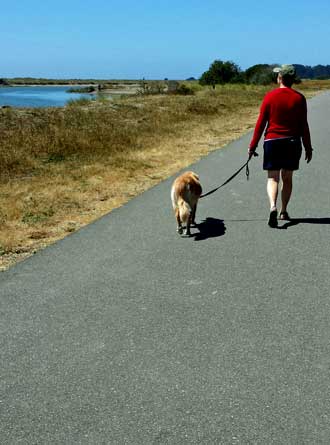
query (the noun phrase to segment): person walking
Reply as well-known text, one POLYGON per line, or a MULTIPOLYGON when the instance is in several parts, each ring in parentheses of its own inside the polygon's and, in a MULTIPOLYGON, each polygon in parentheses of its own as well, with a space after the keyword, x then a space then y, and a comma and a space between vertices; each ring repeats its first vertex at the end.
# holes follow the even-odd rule
POLYGON ((278 221, 277 201, 280 178, 282 179, 281 198, 281 207, 279 215, 279 220, 290 220, 287 208, 292 192, 292 182, 293 172, 299 169, 299 163, 302 152, 302 142, 305 149, 305 160, 309 163, 312 158, 312 149, 310 133, 307 118, 307 103, 305 97, 300 93, 292 88, 296 75, 294 65, 283 65, 272 70, 277 74, 277 82, 279 87, 266 94, 260 108, 260 112, 249 148, 249 156, 253 155, 265 129, 264 146, 263 169, 268 171, 267 190, 270 206, 268 225, 273 228, 277 227, 278 221))

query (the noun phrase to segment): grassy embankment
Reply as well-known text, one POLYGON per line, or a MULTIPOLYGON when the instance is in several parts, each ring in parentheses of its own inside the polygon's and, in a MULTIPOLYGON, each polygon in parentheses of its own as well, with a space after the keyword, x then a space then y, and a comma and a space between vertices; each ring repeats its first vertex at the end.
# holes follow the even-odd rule
MULTIPOLYGON (((77 101, 64 108, 32 109, 0 109, 0 270, 29 255, 36 250, 60 238, 119 206, 134 196, 216 148, 220 147, 243 134, 254 126, 262 96, 272 87, 228 85, 220 86, 215 90, 197 87, 194 96, 154 95, 128 97, 110 101, 77 101)), ((306 82, 298 86, 309 97, 322 89, 330 88, 330 82, 306 82)), ((223 172, 224 177, 231 172, 223 172)))

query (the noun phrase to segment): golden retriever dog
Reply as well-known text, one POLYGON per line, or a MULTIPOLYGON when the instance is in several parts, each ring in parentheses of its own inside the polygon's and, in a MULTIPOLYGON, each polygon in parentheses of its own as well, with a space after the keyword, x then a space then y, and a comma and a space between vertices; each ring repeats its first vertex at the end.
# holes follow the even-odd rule
POLYGON ((173 209, 174 210, 177 222, 177 232, 180 234, 184 233, 182 223, 186 226, 185 235, 190 236, 190 226, 195 224, 195 218, 198 199, 202 193, 202 188, 197 174, 191 171, 186 171, 174 180, 171 190, 171 197, 173 209))

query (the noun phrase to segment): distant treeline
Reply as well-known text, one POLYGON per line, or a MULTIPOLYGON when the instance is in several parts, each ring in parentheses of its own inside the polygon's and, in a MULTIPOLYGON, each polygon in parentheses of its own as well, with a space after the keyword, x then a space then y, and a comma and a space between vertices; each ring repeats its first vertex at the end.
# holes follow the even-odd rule
POLYGON ((330 77, 330 65, 325 65, 307 66, 298 64, 294 64, 298 76, 302 79, 316 79, 320 80, 325 79, 329 79, 330 77))
MULTIPOLYGON (((276 81, 276 74, 273 73, 273 68, 279 64, 261 64, 253 65, 243 72, 238 65, 231 61, 215 60, 210 66, 208 70, 201 75, 199 82, 202 85, 212 85, 230 83, 241 83, 266 85, 276 81)), ((313 67, 304 65, 294 64, 296 71, 296 76, 295 83, 300 83, 302 79, 330 79, 330 66, 318 65, 313 67)))
POLYGON ((21 77, 16 78, 0 78, 0 84, 5 85, 78 85, 93 84, 97 84, 101 81, 93 79, 51 79, 41 78, 21 77))
MULTIPOLYGON (((273 82, 276 78, 273 72, 273 68, 279 64, 257 64, 250 67, 246 70, 241 70, 239 66, 231 61, 224 61, 217 59, 210 66, 208 70, 203 73, 199 79, 200 85, 211 85, 229 83, 241 83, 267 85, 273 82)), ((138 80, 84 79, 53 79, 25 77, 18 77, 16 78, 0 78, 0 86, 21 85, 96 85, 96 86, 108 84, 114 86, 117 84, 125 84, 136 83, 138 80)), ((330 65, 320 65, 312 66, 297 64, 293 64, 297 70, 296 83, 298 83, 303 79, 315 79, 319 80, 326 79, 330 79, 330 65)), ((195 78, 191 77, 186 80, 195 80, 195 78)), ((166 82, 169 79, 165 78, 166 82)))
POLYGON ((15 78, 0 78, 0 85, 6 86, 15 85, 96 85, 108 83, 114 84, 119 83, 135 83, 137 80, 116 80, 94 79, 51 79, 43 78, 21 77, 15 78))

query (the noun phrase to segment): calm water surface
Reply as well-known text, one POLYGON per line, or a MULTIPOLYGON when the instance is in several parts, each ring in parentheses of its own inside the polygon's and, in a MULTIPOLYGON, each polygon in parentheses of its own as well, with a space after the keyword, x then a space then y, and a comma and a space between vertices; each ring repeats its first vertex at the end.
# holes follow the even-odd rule
POLYGON ((53 107, 64 106, 69 100, 73 100, 85 97, 90 99, 95 96, 88 94, 70 93, 66 92, 73 86, 21 86, 19 87, 0 87, 0 106, 7 105, 14 107, 53 107))

